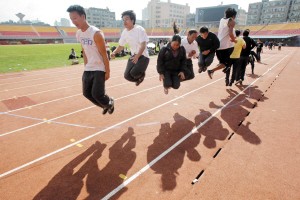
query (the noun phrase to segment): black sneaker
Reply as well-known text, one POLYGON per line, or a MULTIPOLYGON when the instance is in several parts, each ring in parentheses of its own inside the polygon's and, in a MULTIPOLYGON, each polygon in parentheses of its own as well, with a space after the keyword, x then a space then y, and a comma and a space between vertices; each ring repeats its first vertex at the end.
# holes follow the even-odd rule
POLYGON ((210 78, 211 80, 212 78, 212 76, 214 72, 213 70, 207 70, 208 75, 210 78))
POLYGON ((108 111, 109 107, 104 107, 106 108, 103 108, 102 114, 105 115, 108 111))
POLYGON ((114 111, 114 102, 113 98, 110 98, 109 106, 108 111, 109 114, 112 114, 114 111))
POLYGON ((114 101, 111 97, 109 103, 109 105, 107 107, 103 108, 103 110, 102 114, 104 115, 108 112, 110 114, 112 114, 114 111, 114 101))
POLYGON ((139 86, 141 82, 142 83, 143 82, 145 77, 145 73, 143 73, 143 75, 137 80, 136 85, 137 86, 139 86))

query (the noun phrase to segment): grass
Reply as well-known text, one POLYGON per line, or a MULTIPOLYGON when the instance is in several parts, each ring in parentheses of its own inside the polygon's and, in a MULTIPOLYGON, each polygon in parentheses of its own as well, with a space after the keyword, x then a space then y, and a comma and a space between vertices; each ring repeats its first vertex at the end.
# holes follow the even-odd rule
MULTIPOLYGON (((79 43, 77 44, 52 44, 30 45, 0 45, 0 73, 15 72, 41 69, 59 67, 67 66, 71 66, 71 61, 67 59, 73 47, 78 56, 80 56, 81 47, 79 43)), ((79 57, 79 62, 83 64, 83 59, 79 57)), ((110 46, 117 45, 117 43, 110 43, 110 46)), ((116 58, 119 59, 126 59, 129 57, 116 58)))

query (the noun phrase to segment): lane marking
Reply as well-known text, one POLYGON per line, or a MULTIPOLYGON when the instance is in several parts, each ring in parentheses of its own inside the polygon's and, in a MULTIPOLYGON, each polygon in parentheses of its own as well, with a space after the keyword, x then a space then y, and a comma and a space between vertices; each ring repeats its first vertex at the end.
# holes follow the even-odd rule
MULTIPOLYGON (((193 90, 173 99, 166 102, 136 115, 126 119, 95 133, 66 146, 56 150, 52 152, 38 158, 22 165, 6 172, 0 174, 0 178, 4 177, 11 174, 24 168, 47 158, 51 156, 61 152, 74 146, 85 141, 90 139, 103 133, 107 131, 115 128, 132 120, 149 113, 153 111, 171 103, 183 97, 184 97, 204 88, 214 84, 224 79, 224 77, 223 77, 219 79, 218 79, 203 86, 193 90)), ((91 107, 85 109, 89 109, 95 106, 91 106, 91 107)), ((159 86, 155 86, 158 87, 162 87, 160 84, 159 86)), ((121 97, 124 98, 126 97, 121 97)))
MULTIPOLYGON (((183 142, 194 133, 198 132, 198 130, 218 114, 232 102, 251 86, 255 83, 262 77, 270 71, 271 70, 267 70, 262 76, 258 78, 250 84, 243 90, 240 92, 228 102, 223 106, 215 112, 208 118, 203 122, 196 127, 194 128, 186 135, 179 140, 168 149, 154 159, 140 170, 130 177, 124 182, 105 196, 105 197, 101 199, 106 200, 107 200, 113 196, 127 185, 138 177, 149 169, 156 163, 166 155, 174 149, 183 142)), ((284 59, 290 55, 287 55, 283 58, 272 67, 272 69, 278 65, 284 59)))
MULTIPOLYGON (((45 123, 45 121, 44 121, 24 127, 17 129, 1 134, 0 133, 0 137, 1 137, 12 134, 13 133, 28 129, 45 123)), ((94 104, 93 106, 91 106, 81 109, 68 113, 64 115, 59 116, 48 120, 52 121, 68 116, 90 109, 96 107, 94 104)), ((138 92, 123 96, 115 99, 115 101, 122 99, 127 98, 131 96, 132 96, 155 89, 159 87, 162 87, 161 84, 157 86, 156 86, 146 89, 139 91, 138 92)))
MULTIPOLYGON (((99 135, 100 134, 109 130, 115 128, 132 120, 153 111, 170 103, 195 92, 201 89, 209 86, 221 80, 225 77, 222 77, 199 88, 193 90, 185 94, 175 98, 172 100, 166 102, 134 116, 120 122, 95 133, 80 140, 50 153, 29 162, 13 169, 1 174, 0 173, 0 178, 4 177, 22 169, 33 164, 45 159, 51 156, 61 152, 74 146, 82 142, 92 138, 99 135)), ((104 197, 108 199, 110 195, 112 196, 136 178, 131 178, 135 176, 137 177, 145 171, 143 169, 147 167, 150 163, 142 169, 133 176, 132 176, 124 183, 116 188, 107 195, 104 197)), ((190 133, 194 133, 198 130, 197 129, 193 129, 190 133)), ((274 67, 280 63, 287 55, 277 63, 274 67)), ((252 83, 252 84, 259 80, 259 79, 264 76, 261 76, 252 83)), ((269 72, 269 70, 263 74, 263 75, 269 72)), ((155 161, 154 159, 151 163, 155 161)))

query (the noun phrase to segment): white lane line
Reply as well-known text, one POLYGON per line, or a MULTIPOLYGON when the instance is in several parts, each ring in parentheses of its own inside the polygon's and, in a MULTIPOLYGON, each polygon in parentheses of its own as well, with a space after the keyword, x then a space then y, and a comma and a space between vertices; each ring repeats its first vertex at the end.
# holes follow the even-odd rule
POLYGON ((50 124, 51 123, 63 125, 78 127, 82 128, 95 129, 96 127, 87 126, 78 124, 67 123, 65 122, 54 121, 46 119, 37 118, 26 116, 18 115, 14 114, 4 113, 6 115, 14 117, 28 119, 42 122, 50 124))
MULTIPOLYGON (((46 76, 48 77, 43 77, 39 78, 26 80, 17 82, 13 81, 14 82, 5 83, 1 83, 0 86, 5 85, 18 84, 22 83, 35 81, 38 80, 52 79, 55 77, 51 76, 46 76)), ((56 75, 55 78, 63 76, 68 76, 72 75, 73 78, 75 74, 77 78, 78 77, 81 77, 83 72, 84 71, 79 71, 81 72, 67 73, 69 74, 56 75)), ((114 71, 114 73, 117 72, 122 71, 124 70, 118 70, 114 71)), ((113 78, 112 76, 111 78, 113 78)), ((67 80, 66 78, 65 80, 67 80)))
MULTIPOLYGON (((80 83, 72 85, 71 85, 58 88, 47 90, 42 91, 38 92, 31 93, 22 95, 20 96, 15 96, 18 98, 22 97, 26 97, 39 94, 45 93, 58 90, 64 89, 76 86, 82 84, 80 83)), ((9 98, 5 99, 1 99, 0 101, 4 101, 12 99, 13 98, 9 98)))
POLYGON ((125 180, 124 182, 109 193, 103 198, 103 200, 107 200, 113 196, 122 189, 127 186, 127 185, 149 169, 156 163, 175 148, 183 142, 193 134, 197 132, 197 131, 214 117, 218 114, 232 102, 251 86, 255 83, 262 77, 275 67, 283 60, 290 55, 287 55, 278 62, 270 69, 265 72, 262 76, 258 78, 254 81, 238 94, 223 106, 215 112, 208 118, 203 122, 196 127, 194 128, 186 135, 179 140, 169 148, 150 162, 140 170, 130 177, 125 180))
MULTIPOLYGON (((13 173, 33 164, 65 150, 74 146, 80 143, 96 136, 111 129, 117 128, 121 125, 127 122, 144 115, 163 106, 173 102, 199 90, 215 83, 221 80, 223 80, 223 76, 222 78, 216 80, 197 89, 191 91, 174 99, 148 110, 144 112, 127 119, 109 127, 102 130, 91 135, 76 142, 59 149, 43 156, 25 164, 1 174, 0 173, 0 178, 1 178, 13 173)), ((127 185, 133 180, 136 178, 129 177, 131 178, 126 180, 123 184, 119 186, 107 195, 105 198, 108 198, 109 195, 112 196, 118 192, 120 190, 127 185), (127 181, 130 180, 129 182, 127 181)), ((144 172, 141 169, 140 171, 136 173, 136 177, 137 177, 144 172)), ((277 63, 277 64, 281 62, 281 60, 277 63)), ((263 73, 266 74, 266 73, 267 72, 263 73)), ((161 87, 161 86, 162 85, 158 86, 161 87)))
MULTIPOLYGON (((63 100, 77 96, 81 96, 83 94, 81 93, 77 93, 79 94, 75 94, 70 96, 60 98, 45 102, 29 106, 30 107, 32 108, 37 106, 44 105, 50 103, 52 103, 58 101, 63 100)), ((131 84, 131 82, 125 82, 123 83, 118 84, 111 86, 107 87, 106 89, 114 88, 119 86, 128 85, 126 84, 131 84)), ((4 114, 18 111, 23 110, 29 108, 27 107, 22 107, 24 108, 14 109, 16 110, 11 110, 4 112, 1 113, 4 114)), ((159 76, 156 75, 154 76, 153 76, 145 78, 145 80, 148 79, 154 78, 159 76)))
MULTIPOLYGON (((1 134, 0 133, 0 137, 1 137, 24 130, 40 125, 46 123, 45 121, 37 123, 28 126, 13 130, 13 131, 8 132, 1 134)), ((59 116, 54 118, 48 119, 48 121, 52 121, 69 116, 86 110, 96 107, 95 105, 80 109, 73 112, 68 113, 64 115, 59 116)), ((116 101, 122 99, 127 98, 131 96, 132 96, 155 89, 159 87, 161 87, 161 83, 160 85, 156 86, 146 89, 142 90, 138 92, 123 96, 115 99, 116 101)))
MULTIPOLYGON (((199 88, 195 89, 191 91, 164 103, 145 111, 141 113, 131 117, 118 123, 93 134, 64 147, 38 158, 32 161, 27 163, 8 171, 1 174, 0 173, 0 178, 4 177, 17 171, 33 164, 44 159, 56 154, 85 141, 94 137, 102 133, 115 128, 119 127, 119 126, 139 117, 149 113, 155 110, 173 102, 177 100, 195 92, 211 85, 219 81, 224 79, 224 77, 218 79, 199 88)), ((161 83, 160 85, 155 87, 161 87, 161 83)), ((95 106, 90 106, 93 107, 95 106)))
MULTIPOLYGON (((48 77, 43 77, 39 78, 26 80, 17 82, 14 81, 12 82, 1 83, 0 86, 6 85, 17 84, 28 82, 39 80, 42 80, 54 78, 51 76, 46 76, 48 77)), ((74 73, 75 75, 80 75, 80 73, 78 72, 75 73, 76 72, 72 73, 64 74, 60 75, 56 75, 55 78, 63 76, 68 76, 72 75, 73 77, 74 73)))

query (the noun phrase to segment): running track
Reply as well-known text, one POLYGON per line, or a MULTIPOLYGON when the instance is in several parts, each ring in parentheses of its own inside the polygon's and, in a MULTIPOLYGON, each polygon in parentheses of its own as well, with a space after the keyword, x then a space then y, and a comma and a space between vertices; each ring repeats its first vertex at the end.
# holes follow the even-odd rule
MULTIPOLYGON (((283 48, 283 50, 267 50, 262 54, 263 64, 256 63, 255 74, 250 74, 250 66, 247 67, 246 78, 242 86, 225 87, 224 72, 215 72, 212 80, 208 78, 207 73, 197 74, 194 80, 183 82, 179 90, 171 90, 167 96, 163 92, 163 88, 156 71, 156 57, 152 57, 147 72, 145 81, 138 87, 123 78, 126 61, 111 61, 111 77, 106 84, 107 94, 115 98, 115 112, 111 115, 101 115, 102 110, 92 104, 81 95, 81 83, 82 65, 36 71, 0 75, 0 146, 0 193, 1 199, 105 199, 247 199, 254 195, 258 198, 295 199, 300 197, 300 191, 295 186, 300 184, 298 172, 291 176, 299 180, 289 184, 290 187, 274 188, 269 185, 270 191, 261 194, 262 188, 253 189, 251 194, 247 194, 247 184, 242 182, 247 179, 251 181, 252 175, 243 177, 244 173, 238 177, 224 176, 232 173, 229 168, 242 163, 248 166, 247 161, 241 157, 233 157, 234 152, 244 152, 247 147, 254 150, 244 155, 248 157, 261 149, 273 136, 266 137, 269 128, 264 126, 264 121, 272 120, 276 130, 286 131, 287 127, 299 135, 299 125, 291 122, 288 118, 299 119, 299 104, 293 105, 289 115, 281 121, 285 126, 277 124, 276 114, 261 116, 268 109, 277 110, 267 107, 281 98, 269 98, 280 90, 285 103, 291 101, 299 102, 300 96, 297 85, 300 72, 299 67, 300 48, 283 48), (235 180, 241 191, 232 196, 228 189, 222 194, 224 188, 238 187, 230 181, 235 180), (285 89, 291 86, 295 88, 289 97, 285 89), (226 168, 219 168, 226 160, 230 160, 226 168), (284 88, 285 81, 295 81, 284 88), (228 186, 216 184, 222 181, 228 186), (279 193, 280 189, 290 194, 279 193), (238 142, 241 148, 235 148, 238 142)), ((299 171, 299 151, 289 153, 296 156, 293 166, 299 171)), ((294 139, 290 144, 299 144, 299 139, 294 139)), ((197 63, 194 59, 194 68, 197 73, 197 63)), ((263 162, 255 157, 258 163, 263 162)), ((282 166, 286 170, 291 168, 282 166)))

